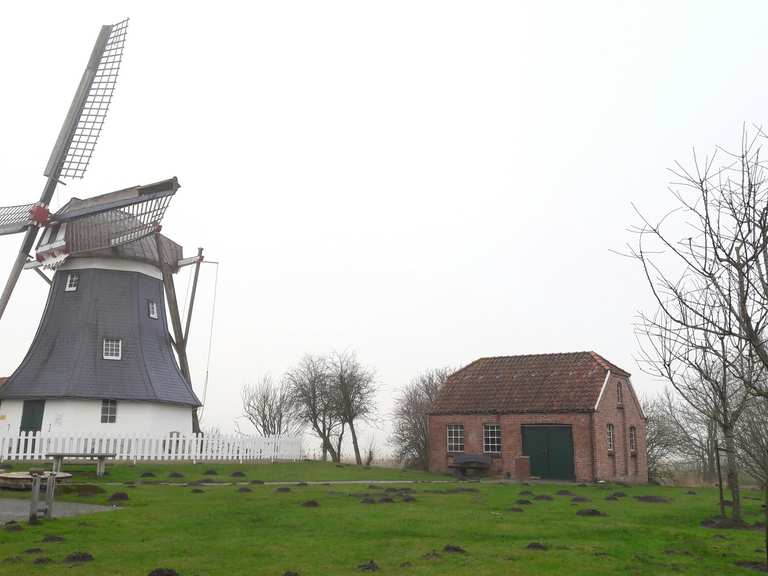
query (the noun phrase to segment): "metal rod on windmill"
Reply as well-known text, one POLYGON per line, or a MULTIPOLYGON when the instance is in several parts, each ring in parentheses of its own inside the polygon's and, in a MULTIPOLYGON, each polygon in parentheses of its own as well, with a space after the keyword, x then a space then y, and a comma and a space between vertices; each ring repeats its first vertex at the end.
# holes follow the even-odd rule
POLYGON ((48 224, 49 216, 48 208, 57 184, 64 178, 82 178, 89 164, 109 108, 116 84, 123 53, 128 23, 127 19, 116 24, 102 26, 87 65, 44 172, 47 179, 39 201, 33 204, 0 208, 0 235, 24 232, 23 240, 0 299, 0 319, 3 314, 36 238, 39 227, 48 224))

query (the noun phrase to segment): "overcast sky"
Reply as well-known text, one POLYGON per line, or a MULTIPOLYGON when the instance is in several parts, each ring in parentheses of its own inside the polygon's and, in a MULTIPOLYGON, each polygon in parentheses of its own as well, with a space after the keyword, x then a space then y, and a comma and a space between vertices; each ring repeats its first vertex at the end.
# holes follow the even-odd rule
MULTIPOLYGON (((640 394, 660 387, 638 371, 632 324, 637 310, 653 306, 638 265, 613 253, 632 239, 626 229, 636 221, 631 202, 656 216, 672 206, 666 168, 716 144, 736 145, 743 123, 763 123, 768 86, 762 72, 768 4, 761 2, 249 2, 70 2, 4 5, 0 19, 0 160, 3 205, 37 201, 44 183, 43 169, 101 24, 131 18, 121 80, 87 177, 59 188, 54 209, 74 195, 83 197, 177 175, 182 185, 166 217, 163 231, 192 253, 201 245, 209 259, 221 262, 205 422, 230 432, 239 413, 239 387, 267 372, 276 377, 306 354, 349 348, 377 371, 380 388, 378 431, 363 434, 384 449, 393 397, 418 372, 438 366, 461 366, 481 356, 594 350, 630 372, 640 394)), ((24 272, 0 326, 0 371, 9 375, 25 354, 43 309, 48 287, 34 273, 24 272)), ((214 283, 214 266, 204 268, 190 344, 194 386, 202 397, 214 283)), ((0 269, 9 268, 21 237, 0 238, 0 269)), ((186 270, 176 277, 181 294, 189 281, 186 270)))

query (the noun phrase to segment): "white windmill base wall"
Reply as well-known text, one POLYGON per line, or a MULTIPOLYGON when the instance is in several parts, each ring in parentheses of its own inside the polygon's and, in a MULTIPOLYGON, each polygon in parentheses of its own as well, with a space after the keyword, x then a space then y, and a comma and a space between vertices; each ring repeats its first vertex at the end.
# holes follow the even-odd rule
MULTIPOLYGON (((46 400, 41 431, 42 434, 61 436, 108 436, 119 435, 166 436, 174 432, 184 435, 192 435, 192 407, 145 402, 118 401, 116 423, 101 423, 101 400, 46 400)), ((17 435, 20 429, 23 401, 19 400, 4 400, 0 405, 0 435, 17 435)))

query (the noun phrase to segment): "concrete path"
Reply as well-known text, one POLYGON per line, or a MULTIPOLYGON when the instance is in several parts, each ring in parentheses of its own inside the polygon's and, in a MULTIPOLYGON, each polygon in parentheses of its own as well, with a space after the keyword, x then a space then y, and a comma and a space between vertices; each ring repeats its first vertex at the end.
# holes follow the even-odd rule
MULTIPOLYGON (((27 520, 29 516, 30 501, 27 499, 5 498, 0 498, 0 524, 12 520, 27 520)), ((110 511, 116 509, 109 506, 64 502, 54 502, 54 517, 61 517, 74 516, 99 512, 110 511)))

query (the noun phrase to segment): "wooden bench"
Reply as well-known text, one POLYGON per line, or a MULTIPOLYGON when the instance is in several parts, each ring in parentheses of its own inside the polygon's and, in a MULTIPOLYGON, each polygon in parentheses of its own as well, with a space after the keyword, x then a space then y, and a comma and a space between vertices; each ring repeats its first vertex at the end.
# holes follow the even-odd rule
POLYGON ((116 458, 116 453, 88 452, 48 452, 46 456, 53 460, 53 472, 61 472, 63 461, 65 458, 84 459, 97 459, 97 477, 102 477, 105 472, 107 458, 116 458))
POLYGON ((0 474, 0 480, 4 485, 24 489, 29 486, 31 490, 29 521, 35 523, 38 519, 38 514, 43 513, 47 519, 53 518, 54 500, 57 480, 71 477, 70 474, 58 472, 47 472, 35 469, 28 472, 9 472, 0 474), (45 497, 45 506, 41 509, 39 505, 41 484, 44 483, 46 488, 45 497))

